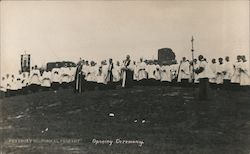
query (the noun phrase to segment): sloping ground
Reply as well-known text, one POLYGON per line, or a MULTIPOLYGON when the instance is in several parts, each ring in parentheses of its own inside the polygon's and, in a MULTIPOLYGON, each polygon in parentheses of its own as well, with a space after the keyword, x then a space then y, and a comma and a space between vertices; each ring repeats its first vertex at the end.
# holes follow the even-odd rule
POLYGON ((91 91, 80 94, 75 94, 70 90, 60 90, 56 93, 52 91, 8 98, 0 100, 1 114, 0 128, 2 145, 1 150, 4 153, 26 154, 53 153, 67 154, 74 153, 80 154, 89 153, 106 154, 143 153, 150 154, 173 153, 188 154, 250 154, 250 97, 249 92, 241 92, 211 91, 209 101, 199 101, 194 98, 194 90, 190 88, 166 87, 136 87, 132 89, 123 89, 104 91, 91 91), (97 144, 92 143, 92 139, 103 140, 134 140, 143 141, 144 143, 141 147, 137 144, 117 144, 113 143, 110 147, 108 144, 97 144))

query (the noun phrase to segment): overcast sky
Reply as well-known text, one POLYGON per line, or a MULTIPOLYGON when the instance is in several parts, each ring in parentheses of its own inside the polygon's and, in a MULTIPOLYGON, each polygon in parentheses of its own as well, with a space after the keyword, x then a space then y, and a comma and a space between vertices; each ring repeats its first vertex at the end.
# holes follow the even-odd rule
POLYGON ((249 58, 249 1, 206 1, 201 1, 111 1, 5 1, 1 1, 1 73, 17 72, 20 67, 20 55, 26 51, 31 54, 32 64, 40 66, 45 64, 50 61, 56 61, 69 60, 76 61, 81 57, 84 59, 102 60, 111 57, 115 59, 123 59, 127 53, 131 55, 133 59, 137 60, 141 57, 148 58, 157 58, 157 50, 160 48, 168 47, 173 49, 179 59, 183 56, 191 57, 191 36, 193 35, 195 39, 194 45, 196 54, 194 55, 203 54, 209 59, 227 55, 234 57, 238 54, 246 54, 249 58))

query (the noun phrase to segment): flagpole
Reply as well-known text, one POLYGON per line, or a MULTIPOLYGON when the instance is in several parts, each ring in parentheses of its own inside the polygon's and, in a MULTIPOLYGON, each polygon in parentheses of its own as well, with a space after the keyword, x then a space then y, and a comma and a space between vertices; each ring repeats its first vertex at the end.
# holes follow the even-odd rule
POLYGON ((193 45, 194 39, 193 35, 191 39, 192 49, 191 48, 192 56, 192 75, 193 77, 192 82, 194 82, 193 78, 194 80, 194 50, 193 45))

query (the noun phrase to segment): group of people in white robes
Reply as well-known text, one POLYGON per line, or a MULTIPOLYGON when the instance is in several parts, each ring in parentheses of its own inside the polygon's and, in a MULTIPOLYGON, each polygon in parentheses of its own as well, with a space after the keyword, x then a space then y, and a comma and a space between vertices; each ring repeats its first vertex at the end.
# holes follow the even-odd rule
POLYGON ((21 72, 16 76, 8 74, 2 78, 0 90, 3 93, 9 93, 6 95, 13 95, 26 93, 29 91, 35 92, 41 89, 43 90, 50 89, 56 90, 61 87, 64 88, 72 87, 75 83, 75 90, 81 91, 99 89, 113 89, 120 85, 123 87, 131 87, 135 85, 180 85, 185 87, 202 82, 201 85, 206 82, 208 82, 212 88, 221 88, 222 86, 226 88, 235 87, 237 88, 249 86, 250 82, 248 68, 248 63, 245 56, 237 56, 237 61, 234 63, 231 62, 228 56, 224 58, 212 59, 210 64, 201 54, 198 58, 191 61, 183 57, 179 64, 175 64, 159 63, 154 60, 144 60, 141 57, 138 62, 130 60, 129 54, 123 62, 118 61, 114 63, 112 59, 104 60, 99 63, 81 60, 76 67, 69 66, 65 65, 64 67, 58 67, 58 65, 50 71, 46 70, 42 72, 36 66, 32 68, 30 72, 21 72))
POLYGON ((57 64, 56 68, 54 68, 50 71, 41 71, 35 66, 29 71, 31 72, 22 72, 20 71, 18 75, 12 75, 6 74, 6 76, 2 77, 0 90, 1 90, 2 95, 4 92, 5 96, 12 96, 20 94, 25 94, 29 92, 35 92, 41 90, 47 90, 51 88, 52 89, 57 90, 60 86, 64 87, 68 87, 71 86, 73 81, 74 81, 75 71, 75 67, 67 67, 67 66, 59 68, 57 64))

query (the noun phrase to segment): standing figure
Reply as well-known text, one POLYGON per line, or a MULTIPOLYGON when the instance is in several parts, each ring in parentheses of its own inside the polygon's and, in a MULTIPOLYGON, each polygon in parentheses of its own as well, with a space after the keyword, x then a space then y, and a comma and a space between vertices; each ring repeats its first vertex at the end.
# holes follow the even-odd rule
POLYGON ((83 91, 83 82, 82 84, 83 80, 83 73, 82 71, 83 63, 81 60, 77 65, 75 74, 75 78, 74 82, 75 80, 74 84, 75 82, 74 91, 76 93, 82 93, 83 91))
POLYGON ((216 70, 217 66, 216 59, 213 58, 211 62, 212 62, 210 65, 211 72, 213 75, 210 79, 209 77, 209 82, 210 88, 215 89, 216 87, 216 70))
POLYGON ((224 80, 223 78, 224 89, 230 89, 231 87, 231 80, 233 73, 233 66, 231 62, 230 61, 228 56, 225 57, 224 67, 225 71, 224 69, 224 80))
POLYGON ((178 75, 177 82, 181 82, 181 84, 183 87, 187 87, 189 82, 190 74, 190 67, 189 67, 190 65, 188 61, 187 59, 186 61, 186 57, 183 57, 181 63, 180 61, 179 71, 178 75))
POLYGON ((199 66, 195 71, 198 75, 199 83, 199 99, 202 100, 206 100, 208 97, 208 81, 207 70, 205 69, 208 69, 207 64, 207 62, 205 61, 203 56, 201 55, 199 55, 198 59, 200 63, 199 66))
POLYGON ((241 85, 243 89, 246 90, 247 86, 249 86, 250 84, 250 78, 248 68, 248 64, 250 63, 247 63, 247 61, 244 55, 240 58, 242 59, 242 64, 240 70, 240 87, 241 85))
POLYGON ((54 90, 58 90, 60 86, 61 80, 61 71, 58 64, 56 64, 55 68, 53 68, 51 72, 52 88, 54 90))
POLYGON ((43 90, 46 91, 50 89, 51 87, 51 72, 49 71, 44 71, 41 78, 41 85, 43 90))
POLYGON ((237 58, 237 62, 233 65, 234 71, 231 79, 232 89, 237 90, 239 90, 240 86, 240 80, 241 70, 242 60, 240 55, 238 55, 237 58))
POLYGON ((120 83, 121 79, 121 68, 120 63, 118 60, 115 66, 114 64, 114 69, 111 71, 113 71, 112 75, 113 73, 113 79, 114 83, 116 86, 122 83, 120 83))
POLYGON ((219 62, 216 66, 216 80, 217 88, 222 88, 224 76, 225 69, 224 68, 223 62, 223 58, 219 58, 218 60, 219 62))
POLYGON ((39 69, 38 70, 37 66, 36 64, 33 70, 31 70, 30 75, 30 86, 29 84, 30 89, 32 92, 36 92, 39 91, 40 85, 41 84, 40 77, 41 75, 39 69))
POLYGON ((170 66, 164 63, 163 64, 160 69, 161 71, 161 79, 162 85, 170 85, 171 81, 172 81, 172 77, 170 69, 171 69, 170 66))
POLYGON ((133 73, 130 67, 131 63, 130 57, 128 54, 126 57, 126 60, 124 60, 124 66, 122 70, 123 70, 123 78, 122 87, 124 87, 128 88, 133 86, 133 73))
POLYGON ((141 62, 137 63, 137 68, 138 80, 140 85, 144 85, 146 81, 147 77, 146 66, 147 66, 145 62, 144 63, 143 58, 140 58, 140 61, 141 62))
POLYGON ((113 82, 113 72, 114 64, 113 66, 113 61, 110 57, 109 62, 107 69, 107 75, 105 80, 106 80, 108 88, 113 89, 115 88, 113 82))

